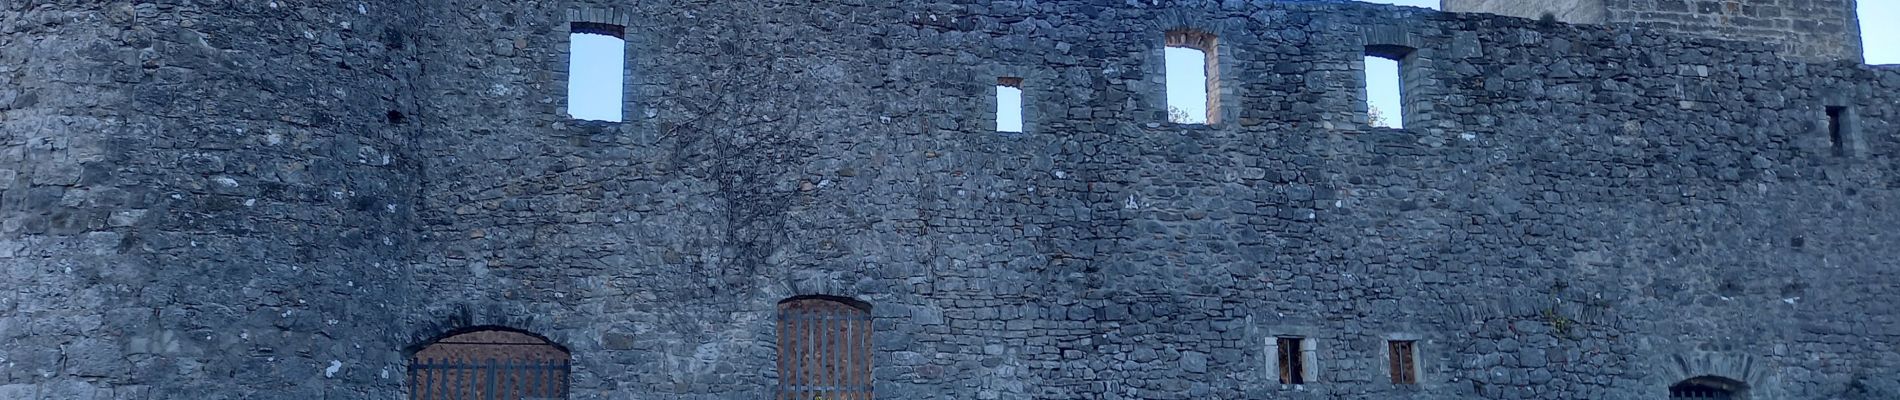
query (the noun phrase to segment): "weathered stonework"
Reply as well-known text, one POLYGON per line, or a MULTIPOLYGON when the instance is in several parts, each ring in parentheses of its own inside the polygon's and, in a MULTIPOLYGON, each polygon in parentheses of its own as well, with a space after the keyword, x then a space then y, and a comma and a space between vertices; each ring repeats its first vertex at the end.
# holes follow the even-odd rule
POLYGON ((849 297, 872 304, 879 399, 1660 398, 1679 380, 1714 375, 1746 383, 1754 399, 1900 398, 1900 278, 1894 277, 1900 197, 1900 70, 1782 58, 1783 47, 1616 26, 1547 24, 1525 19, 1332 1, 1120 2, 638 2, 624 1, 144 2, 64 0, 0 2, 0 285, 16 289, 0 299, 0 399, 402 399, 406 351, 454 329, 495 324, 537 333, 572 351, 574 399, 768 399, 775 381, 772 311, 779 300, 808 293, 849 297), (624 124, 570 120, 564 111, 567 22, 625 23, 629 82, 624 124), (1185 28, 1218 35, 1222 118, 1213 126, 1166 124, 1161 59, 1163 32, 1185 28), (1368 45, 1412 47, 1414 82, 1406 131, 1364 127, 1361 61, 1368 45), (1022 135, 992 132, 995 77, 1021 77, 1032 117, 1022 135), (1279 385, 1268 347, 1278 334, 1312 340, 1311 382, 1279 385), (1419 385, 1386 381, 1385 339, 1417 340, 1419 385), (1826 107, 1851 108, 1845 149, 1831 150, 1826 107))
POLYGON ((1563 22, 1595 24, 1602 23, 1660 31, 1744 41, 1759 41, 1782 47, 1779 53, 1790 58, 1820 62, 1844 60, 1858 62, 1864 59, 1855 0, 1441 0, 1442 9, 1453 12, 1482 12, 1537 19, 1547 15, 1563 22))
POLYGON ((1547 16, 1562 22, 1577 24, 1599 24, 1608 22, 1609 13, 1603 0, 1441 0, 1440 9, 1451 12, 1480 12, 1534 19, 1541 19, 1547 16))

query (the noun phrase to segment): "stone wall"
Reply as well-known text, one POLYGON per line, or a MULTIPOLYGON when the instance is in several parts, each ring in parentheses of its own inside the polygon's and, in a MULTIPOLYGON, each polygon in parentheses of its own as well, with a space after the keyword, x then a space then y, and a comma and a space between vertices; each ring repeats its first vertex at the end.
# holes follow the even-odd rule
POLYGON ((1532 19, 1541 19, 1548 15, 1561 22, 1577 24, 1599 24, 1607 22, 1608 13, 1603 0, 1442 0, 1440 9, 1449 12, 1480 12, 1532 19))
POLYGON ((572 352, 574 399, 766 399, 775 381, 774 304, 795 295, 835 295, 869 302, 875 321, 875 381, 879 398, 991 399, 1386 398, 1658 398, 1678 380, 1710 374, 1747 382, 1756 398, 1879 399, 1900 395, 1900 319, 1889 227, 1895 227, 1900 71, 1786 61, 1772 47, 1635 30, 1341 2, 1114 3, 653 2, 453 0, 399 5, 258 3, 234 7, 10 4, 0 19, 0 74, 41 99, 0 110, 12 177, 0 199, 7 218, 4 284, 36 288, 0 300, 1 397, 400 398, 407 353, 460 328, 501 325, 544 335, 572 352), (568 22, 625 23, 629 72, 626 123, 574 121, 563 113, 568 22), (1206 126, 1165 123, 1161 52, 1163 32, 1184 27, 1218 35, 1222 124, 1206 126), (1414 47, 1409 115, 1429 116, 1403 130, 1363 127, 1361 60, 1368 45, 1414 47), (1313 340, 1315 374, 1305 386, 1279 385, 1267 345, 1283 334, 1313 340), (991 89, 999 76, 1021 77, 1032 117, 1023 134, 993 133, 991 89), (1385 339, 1419 340, 1420 385, 1391 385, 1385 371, 1385 339), (1827 135, 1827 107, 1851 107, 1847 143, 1837 156, 1827 135), (117 203, 79 203, 84 187, 149 193, 117 203), (76 210, 99 214, 98 224, 30 226, 76 210))
POLYGON ((1767 42, 1783 47, 1784 54, 1795 58, 1816 61, 1848 60, 1858 62, 1864 59, 1855 0, 1626 0, 1606 0, 1610 13, 1609 20, 1651 30, 1707 35, 1734 40, 1767 42))
POLYGON ((1657 31, 1706 36, 1731 40, 1763 42, 1781 47, 1780 54, 1794 59, 1820 62, 1846 60, 1858 62, 1864 59, 1855 0, 1442 0, 1442 10, 1454 12, 1481 12, 1535 19, 1550 13, 1560 21, 1572 23, 1608 23, 1657 31))
POLYGON ((417 161, 406 156, 408 142, 422 131, 408 115, 417 109, 411 77, 421 66, 413 55, 414 4, 340 2, 324 6, 269 2, 8 1, 0 4, 0 199, 0 285, 13 289, 0 298, 0 399, 118 399, 389 398, 401 381, 406 337, 390 333, 403 319, 408 275, 401 256, 412 247, 417 161))

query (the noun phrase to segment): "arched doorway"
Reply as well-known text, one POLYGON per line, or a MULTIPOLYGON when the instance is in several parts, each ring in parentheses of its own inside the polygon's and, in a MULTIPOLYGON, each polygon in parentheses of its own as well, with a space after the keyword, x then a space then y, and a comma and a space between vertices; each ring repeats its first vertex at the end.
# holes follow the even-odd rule
POLYGON ((869 304, 846 298, 826 296, 804 296, 782 300, 778 307, 778 377, 777 400, 808 400, 816 398, 831 400, 867 400, 873 398, 872 335, 873 328, 869 304))
POLYGON ((503 327, 484 327, 460 331, 438 339, 417 350, 410 358, 409 381, 410 400, 448 400, 479 399, 511 400, 557 398, 565 398, 568 392, 569 364, 570 356, 567 350, 535 334, 503 327))
POLYGON ((1726 378, 1714 376, 1702 376, 1683 380, 1670 387, 1670 399, 1702 399, 1725 400, 1737 400, 1746 399, 1746 385, 1741 382, 1726 378))

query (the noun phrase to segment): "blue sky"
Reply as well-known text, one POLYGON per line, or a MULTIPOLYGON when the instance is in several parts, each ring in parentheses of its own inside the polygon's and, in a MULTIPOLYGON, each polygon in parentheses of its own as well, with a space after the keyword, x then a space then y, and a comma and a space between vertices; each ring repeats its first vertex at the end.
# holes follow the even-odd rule
POLYGON ((625 46, 622 39, 606 35, 575 33, 570 35, 572 45, 569 71, 568 92, 570 96, 569 114, 578 119, 620 122, 623 114, 621 107, 623 101, 625 46))
POLYGON ((1001 132, 1022 132, 1022 88, 1007 86, 997 85, 997 130, 1001 132))
MULTIPOLYGON (((621 109, 623 92, 624 42, 610 36, 574 33, 569 86, 570 99, 569 112, 577 119, 620 121, 623 113, 621 109)), ((1868 64, 1900 64, 1900 23, 1892 23, 1900 20, 1900 0, 1860 0, 1859 5, 1866 60, 1868 64)), ((1205 117, 1205 91, 1202 81, 1204 60, 1198 51, 1171 47, 1166 52, 1168 105, 1180 108, 1189 118, 1188 122, 1202 122, 1205 117)), ((1384 119, 1397 128, 1400 112, 1396 62, 1368 57, 1367 68, 1369 102, 1384 114, 1384 119)), ((998 92, 999 127, 1019 127, 1021 123, 1019 92, 998 92)), ((1433 8, 1437 8, 1439 0, 1374 0, 1369 2, 1433 8)))
POLYGON ((1900 19, 1900 0, 1859 0, 1862 34, 1867 64, 1900 64, 1900 24, 1896 24, 1900 19))
POLYGON ((1164 57, 1167 70, 1167 78, 1165 83, 1167 94, 1167 102, 1171 108, 1178 108, 1182 118, 1172 122, 1187 123, 1206 123, 1206 110, 1205 53, 1196 49, 1176 47, 1169 47, 1164 50, 1164 57))

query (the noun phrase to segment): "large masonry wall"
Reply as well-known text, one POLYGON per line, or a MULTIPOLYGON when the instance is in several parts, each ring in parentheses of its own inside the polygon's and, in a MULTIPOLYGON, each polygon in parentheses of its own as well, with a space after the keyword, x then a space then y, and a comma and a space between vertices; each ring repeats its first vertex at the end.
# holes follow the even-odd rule
POLYGON ((1638 30, 1342 2, 798 2, 447 1, 402 5, 133 7, 152 44, 123 44, 107 5, 0 9, 0 78, 41 94, 23 108, 0 92, 0 128, 78 140, 69 149, 100 154, 106 179, 65 181, 39 169, 89 164, 34 148, 46 140, 4 135, 0 282, 35 289, 0 299, 0 397, 77 389, 108 398, 401 398, 404 356, 458 328, 506 326, 547 336, 574 355, 573 399, 770 398, 775 372, 775 302, 798 294, 842 295, 872 304, 877 397, 895 399, 1666 398, 1669 384, 1701 375, 1744 381, 1758 399, 1885 399, 1900 396, 1900 282, 1893 275, 1900 174, 1891 155, 1900 150, 1900 71, 1785 61, 1775 47, 1638 30), (564 115, 567 25, 572 21, 626 25, 627 122, 585 122, 564 115), (1175 125, 1164 121, 1162 34, 1173 28, 1218 34, 1223 114, 1219 125, 1175 125), (1367 128, 1360 110, 1366 45, 1412 46, 1408 130, 1367 128), (1314 340, 1314 374, 1306 385, 1279 385, 1268 344, 1286 334, 1314 340), (993 131, 997 76, 1020 77, 1030 107, 1026 133, 993 131), (1418 339, 1421 373, 1416 387, 1389 384, 1384 339, 1418 339), (152 195, 97 207, 64 203, 34 190, 115 186, 152 195), (30 230, 36 217, 146 209, 133 224, 30 230), (42 78, 56 70, 122 71, 130 77, 111 82, 42 78), (1844 107, 1846 141, 1837 153, 1827 134, 1827 107, 1844 107), (47 118, 98 119, 99 130, 47 118))
POLYGON ((1762 42, 1781 47, 1781 54, 1792 59, 1823 62, 1847 60, 1857 62, 1863 59, 1856 0, 1442 0, 1442 10, 1454 12, 1481 12, 1535 19, 1549 15, 1560 21, 1572 23, 1609 23, 1620 26, 1733 40, 1762 42))
POLYGON ((1684 0, 1606 0, 1610 21, 1653 30, 1705 35, 1734 40, 1769 42, 1783 47, 1783 53, 1791 57, 1812 61, 1863 60, 1856 0, 1752 0, 1734 1, 1684 0))
POLYGON ((1440 9, 1450 12, 1480 12, 1534 19, 1541 19, 1547 15, 1561 22, 1580 24, 1598 24, 1607 22, 1608 12, 1604 0, 1442 0, 1440 9))
POLYGON ((388 111, 414 112, 410 77, 421 66, 409 57, 413 6, 383 2, 304 6, 275 2, 0 1, 0 215, 0 285, 8 289, 0 299, 0 399, 130 399, 391 398, 402 377, 402 336, 386 333, 404 319, 402 252, 411 245, 416 163, 403 153, 418 127, 412 121, 392 125, 388 111))
POLYGON ((1894 387, 1894 288, 1883 231, 1894 224, 1891 164, 1894 72, 1782 62, 1769 48, 1591 26, 1538 26, 1534 21, 1356 4, 1270 3, 1240 6, 948 5, 714 5, 681 11, 662 5, 457 2, 437 11, 433 48, 424 196, 426 243, 418 253, 418 340, 457 324, 517 326, 546 334, 575 350, 577 398, 762 398, 773 385, 773 302, 798 294, 848 295, 874 304, 879 395, 894 398, 1261 398, 1293 395, 1444 398, 1659 397, 1676 380, 1703 375, 1732 376, 1770 397, 1819 398, 1894 387), (580 123, 562 115, 565 23, 628 21, 630 88, 626 124, 580 123), (1211 128, 1162 123, 1161 32, 1180 26, 1219 34, 1229 122, 1211 128), (1418 48, 1434 94, 1411 99, 1433 116, 1405 131, 1361 128, 1354 122, 1364 30, 1418 48), (1277 384, 1264 345, 1282 333, 1318 339, 1317 383, 1294 387, 1277 384), (991 86, 998 76, 1021 77, 1032 110, 1027 134, 997 134, 990 129, 991 86), (1383 338, 1423 337, 1423 384, 1411 389, 1383 381, 1383 338), (1827 151, 1824 107, 1837 100, 1858 112, 1864 157, 1834 157, 1827 151))

